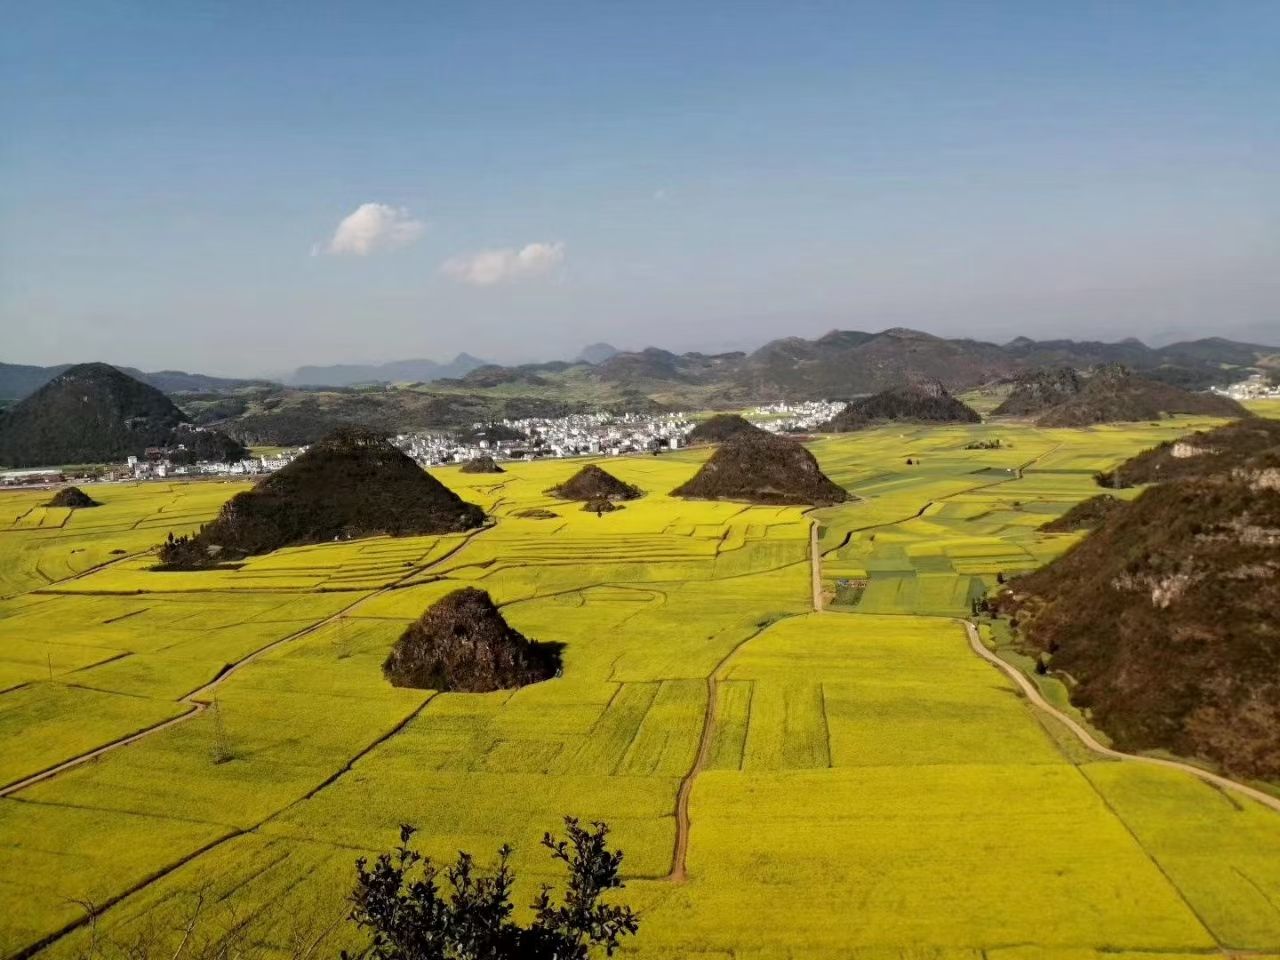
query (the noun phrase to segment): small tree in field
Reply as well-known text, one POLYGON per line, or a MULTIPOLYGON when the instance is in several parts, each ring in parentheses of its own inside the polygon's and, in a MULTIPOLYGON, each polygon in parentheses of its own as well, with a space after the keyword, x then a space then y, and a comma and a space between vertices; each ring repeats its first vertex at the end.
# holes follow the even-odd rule
POLYGON ((600 903, 603 893, 625 886, 618 876, 622 854, 607 847, 608 826, 597 821, 585 829, 576 818, 565 817, 566 838, 545 834, 541 844, 569 869, 567 887, 560 904, 553 901, 550 887, 544 886, 532 905, 535 917, 527 928, 513 921, 511 895, 516 878, 509 864, 511 848, 500 848, 497 866, 490 873, 476 867, 472 856, 464 852, 443 872, 409 845, 416 829, 406 824, 400 828, 400 843, 392 852, 381 854, 371 865, 363 858, 357 861, 357 878, 350 920, 373 934, 368 954, 376 960, 585 960, 598 948, 611 957, 623 936, 636 932, 639 920, 630 907, 600 903))

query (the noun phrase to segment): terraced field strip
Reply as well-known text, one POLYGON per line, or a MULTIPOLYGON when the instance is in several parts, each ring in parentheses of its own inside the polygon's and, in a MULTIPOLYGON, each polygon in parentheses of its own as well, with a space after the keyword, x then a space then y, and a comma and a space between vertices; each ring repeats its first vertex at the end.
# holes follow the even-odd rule
MULTIPOLYGON (((0 788, 0 797, 8 796, 151 736, 201 715, 211 703, 205 698, 229 678, 276 648, 310 635, 330 624, 339 620, 361 605, 398 588, 404 581, 421 574, 426 568, 445 559, 455 551, 451 550, 443 556, 423 566, 416 566, 400 579, 378 590, 361 597, 331 615, 257 649, 226 669, 213 680, 179 699, 192 708, 187 712, 124 738, 102 746, 43 771, 0 788)), ((475 536, 492 527, 481 527, 463 540, 459 547, 475 536)))
POLYGON ((1244 784, 1184 762, 1117 751, 1102 744, 1087 729, 1044 699, 1039 690, 1018 668, 1002 660, 982 643, 977 628, 969 621, 960 621, 964 625, 971 649, 979 656, 1005 673, 1019 688, 1034 706, 1060 722, 1088 749, 1106 758, 1122 761, 1135 762, 1177 770, 1194 776, 1212 785, 1241 794, 1275 811, 1280 813, 1280 798, 1244 784))
POLYGON ((687 879, 687 855, 691 822, 689 815, 689 803, 694 782, 709 760, 714 735, 719 687, 721 677, 736 654, 749 642, 759 636, 779 621, 774 621, 757 628, 736 644, 721 660, 707 677, 707 697, 702 730, 694 763, 682 779, 678 789, 676 803, 676 832, 671 869, 665 880, 675 883, 684 883, 687 879))
POLYGON ((816 521, 810 521, 810 550, 811 582, 813 608, 815 612, 823 612, 821 568, 821 556, 818 540, 818 526, 816 521))

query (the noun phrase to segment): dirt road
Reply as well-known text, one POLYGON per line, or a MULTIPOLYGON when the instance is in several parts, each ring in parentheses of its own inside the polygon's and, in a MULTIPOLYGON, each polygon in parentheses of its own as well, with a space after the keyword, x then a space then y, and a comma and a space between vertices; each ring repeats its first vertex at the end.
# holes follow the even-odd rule
POLYGON ((1280 812, 1280 799, 1257 789, 1187 763, 1166 759, 1126 753, 1105 746, 1078 722, 1046 701, 1035 684, 1018 668, 1002 660, 982 643, 976 626, 966 621, 961 621, 965 627, 971 649, 979 656, 1005 673, 1036 708, 1049 715, 1067 728, 1087 748, 1103 757, 1128 762, 1134 762, 1178 770, 1192 775, 1215 786, 1243 795, 1273 810, 1280 812))

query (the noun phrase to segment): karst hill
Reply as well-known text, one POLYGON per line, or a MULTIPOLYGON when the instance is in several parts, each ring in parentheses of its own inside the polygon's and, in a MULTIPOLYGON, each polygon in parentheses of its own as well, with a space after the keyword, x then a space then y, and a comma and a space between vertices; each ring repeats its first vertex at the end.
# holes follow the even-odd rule
POLYGON ((738 414, 717 414, 696 425, 686 438, 688 444, 719 443, 745 433, 760 433, 761 429, 738 414))
POLYGON ((506 472, 491 456, 481 455, 470 460, 460 468, 460 472, 471 474, 497 474, 506 472))
POLYGON ((643 493, 639 488, 624 482, 598 466, 590 464, 582 468, 566 481, 547 490, 546 493, 561 499, 575 501, 613 501, 638 499, 643 493))
POLYGON ((162 392, 104 363, 85 363, 70 367, 0 415, 0 464, 20 467, 121 461, 130 456, 141 456, 150 448, 174 448, 201 440, 214 442, 220 449, 243 458, 245 449, 219 433, 192 429, 185 414, 162 392))
POLYGON ((343 428, 309 449, 290 464, 228 501, 216 518, 191 539, 180 538, 165 545, 161 552, 162 565, 178 568, 197 567, 224 560, 269 552, 282 547, 383 534, 394 536, 438 534, 463 531, 482 525, 486 517, 480 507, 463 501, 385 438, 360 428, 343 428))
POLYGON ((1121 364, 1112 364, 1096 369, 1075 395, 1043 413, 1036 421, 1037 426, 1056 427, 1086 426, 1099 423, 1156 420, 1176 414, 1190 414, 1236 418, 1249 416, 1248 411, 1233 399, 1209 393, 1196 393, 1162 382, 1138 376, 1121 364))
POLYGON ((981 423, 981 417, 967 405, 950 395, 938 380, 924 380, 904 386, 894 387, 868 397, 856 399, 820 429, 827 432, 850 432, 886 423, 940 424, 945 423, 981 423))
POLYGON ((763 431, 737 434, 720 445, 692 478, 672 492, 673 496, 702 499, 722 499, 774 505, 827 504, 843 502, 851 498, 849 494, 823 474, 814 456, 799 442, 763 431))
POLYGON ((77 486, 69 486, 61 489, 45 504, 50 507, 73 508, 77 509, 101 506, 99 502, 94 500, 77 486))
POLYGON ((417 621, 410 625, 394 645, 383 666, 384 676, 395 686, 443 691, 484 692, 521 687, 553 677, 560 667, 559 645, 532 642, 508 625, 487 592, 471 587, 453 591, 434 603, 417 621))
POLYGON ((1012 390, 992 412, 993 416, 1032 416, 1042 413, 1074 398, 1084 387, 1085 379, 1071 367, 1050 367, 1022 374, 1015 378, 1012 390))
POLYGON ((1189 463, 1127 504, 1112 503, 1095 530, 1065 555, 1042 569, 1013 581, 997 598, 997 607, 1017 618, 1020 638, 1041 655, 1049 670, 1071 684, 1071 699, 1125 751, 1163 749, 1216 764, 1236 777, 1280 778, 1280 429, 1270 427, 1245 439, 1253 424, 1206 432, 1186 441, 1196 453, 1175 458, 1172 444, 1121 468, 1122 475, 1183 461, 1189 463))

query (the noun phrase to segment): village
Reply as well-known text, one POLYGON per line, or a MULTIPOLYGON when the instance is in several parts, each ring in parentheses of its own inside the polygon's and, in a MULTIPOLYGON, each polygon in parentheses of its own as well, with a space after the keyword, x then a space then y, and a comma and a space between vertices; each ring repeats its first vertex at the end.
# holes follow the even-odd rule
MULTIPOLYGON (((682 447, 695 422, 684 412, 652 414, 595 412, 556 418, 533 418, 473 423, 468 431, 397 434, 393 442, 424 467, 466 462, 481 455, 501 460, 613 456, 642 453, 657 454, 682 447)), ((292 448, 272 448, 242 460, 184 462, 187 458, 155 448, 117 464, 97 465, 71 469, 51 467, 0 472, 0 486, 36 486, 79 480, 103 482, 156 480, 201 477, 242 478, 274 473, 301 455, 307 446, 292 448)), ((751 414, 762 428, 775 432, 804 432, 829 419, 845 404, 818 401, 792 404, 780 403, 755 407, 751 414)))

